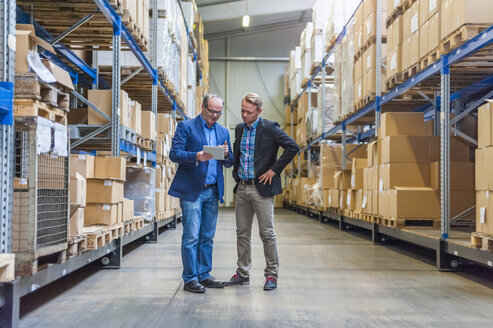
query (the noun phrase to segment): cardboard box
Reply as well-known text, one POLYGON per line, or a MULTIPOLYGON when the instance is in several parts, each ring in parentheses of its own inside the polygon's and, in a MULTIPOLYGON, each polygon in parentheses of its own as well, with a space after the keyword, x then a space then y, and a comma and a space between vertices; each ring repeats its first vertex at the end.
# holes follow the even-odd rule
POLYGON ((329 202, 329 206, 335 208, 339 208, 339 198, 340 198, 339 194, 339 190, 333 189, 331 191, 330 189, 329 202))
POLYGON ((439 192, 431 188, 396 187, 394 190, 390 190, 389 205, 389 216, 393 218, 404 219, 440 219, 440 201, 439 192))
POLYGON ((388 112, 382 114, 381 117, 380 137, 383 138, 389 136, 424 136, 424 113, 406 112, 388 112))
POLYGON ((389 199, 390 201, 390 191, 388 190, 386 191, 378 191, 378 213, 380 216, 387 217, 391 217, 390 206, 389 199))
MULTIPOLYGON (((441 40, 441 23, 440 25, 441 16, 440 12, 436 12, 429 20, 429 28, 428 33, 429 31, 428 42, 428 52, 432 52, 435 48, 439 47, 441 40)), ((432 1, 434 0, 429 0, 432 1)))
POLYGON ((398 16, 391 25, 392 27, 392 48, 402 44, 404 41, 404 21, 403 16, 398 16))
POLYGON ((429 46, 429 21, 427 21, 420 27, 419 40, 419 45, 420 51, 419 55, 421 59, 423 57, 430 51, 429 46))
POLYGON ((126 199, 128 198, 123 198, 123 221, 125 221, 130 220, 134 218, 134 200, 126 199))
POLYGON ((355 158, 352 162, 351 181, 351 188, 354 189, 363 189, 364 185, 364 168, 365 168, 367 164, 367 160, 365 159, 359 159, 355 158))
POLYGON ((166 191, 162 189, 156 189, 155 202, 155 209, 156 213, 165 212, 165 197, 166 191))
POLYGON ((384 164, 381 179, 383 179, 383 186, 384 190, 388 190, 398 186, 405 187, 430 187, 430 167, 428 163, 392 163, 390 164, 384 164))
POLYGON ((457 29, 466 24, 478 24, 493 25, 493 17, 490 12, 493 12, 493 1, 489 0, 475 0, 473 1, 459 0, 452 1, 453 5, 452 14, 452 31, 457 29))
MULTIPOLYGON (((450 162, 450 190, 460 191, 475 190, 475 162, 450 162)), ((440 162, 430 162, 430 187, 440 190, 440 162)), ((485 186, 487 186, 487 181, 485 178, 485 186)))
MULTIPOLYGON (((450 161, 467 162, 470 160, 470 144, 462 138, 451 136, 450 139, 450 161)), ((440 137, 432 137, 430 145, 430 161, 440 161, 440 137)))
POLYGON ((85 154, 71 154, 70 157, 70 178, 76 178, 76 173, 80 174, 83 178, 87 179, 94 178, 94 171, 95 163, 94 165, 95 160, 94 156, 85 154))
POLYGON ((96 156, 94 164, 95 169, 94 174, 94 178, 110 179, 126 180, 126 158, 122 157, 100 156, 96 156))
POLYGON ((322 177, 320 182, 321 182, 320 188, 323 189, 334 189, 337 187, 334 183, 334 173, 342 169, 338 166, 333 166, 335 167, 323 167, 322 177))
POLYGON ((388 52, 387 61, 387 77, 389 78, 393 76, 398 73, 401 73, 403 70, 403 50, 402 45, 395 46, 392 50, 388 52))
POLYGON ((430 143, 434 137, 420 136, 391 136, 381 139, 381 160, 383 164, 392 163, 426 163, 430 162, 430 143))
POLYGON ((493 173, 491 169, 491 163, 493 163, 493 147, 489 147, 482 149, 476 149, 475 176, 475 180, 476 190, 493 190, 493 173))
POLYGON ((453 0, 442 0, 441 11, 440 9, 441 15, 441 38, 442 40, 446 38, 447 36, 453 32, 452 24, 453 8, 453 0))
POLYGON ((488 234, 493 234, 493 196, 490 196, 490 191, 478 191, 476 194, 476 231, 488 234))
POLYGON ((142 123, 141 116, 141 105, 139 102, 135 101, 131 101, 132 119, 131 125, 131 129, 135 131, 137 134, 141 134, 142 129, 141 127, 142 123))
POLYGON ((339 193, 339 204, 338 208, 343 209, 347 209, 347 197, 348 191, 346 190, 340 190, 339 193))
POLYGON ((141 135, 145 138, 155 141, 156 137, 156 129, 155 114, 151 111, 143 111, 141 112, 142 128, 141 135))
POLYGON ((71 79, 70 75, 67 71, 63 69, 46 59, 41 60, 45 66, 53 75, 57 81, 57 86, 62 89, 65 90, 74 90, 74 86, 71 79))
MULTIPOLYGON (((321 166, 338 166, 342 165, 342 144, 327 144, 323 143, 325 144, 321 144, 321 166)), ((365 146, 361 146, 353 144, 346 144, 346 152, 348 153, 354 150, 351 154, 347 156, 351 160, 354 158, 366 158, 367 154, 366 155, 367 150, 365 146), (354 149, 358 147, 355 151, 354 149)), ((346 163, 349 164, 349 161, 346 163)))
POLYGON ((121 202, 117 204, 117 220, 116 224, 121 224, 123 221, 123 202, 121 202))
MULTIPOLYGON (((111 118, 112 114, 112 90, 88 90, 88 100, 99 109, 111 118)), ((127 121, 128 117, 127 111, 129 107, 128 100, 128 95, 125 91, 121 90, 120 93, 120 108, 119 112, 120 118, 120 124, 125 126, 130 127, 127 121)), ((100 125, 107 124, 109 121, 91 108, 88 113, 88 125, 100 125)))
POLYGON ((157 133, 160 134, 166 134, 173 135, 174 133, 172 116, 170 114, 162 113, 158 113, 157 116, 157 133))
POLYGON ((84 222, 84 215, 85 211, 84 207, 80 207, 82 208, 78 208, 70 218, 69 231, 69 236, 72 237, 80 236, 83 232, 84 222))
POLYGON ((107 225, 109 226, 117 224, 118 208, 118 204, 87 204, 84 211, 84 225, 107 225))
POLYGON ((336 185, 338 190, 347 190, 351 188, 351 170, 341 171, 343 170, 335 172, 334 177, 334 184, 336 185))
POLYGON ((478 148, 483 148, 488 147, 493 145, 493 140, 492 136, 493 128, 492 123, 493 125, 493 103, 489 102, 484 105, 478 108, 478 148))
POLYGON ((119 181, 98 179, 87 179, 87 203, 96 203, 115 204, 123 201, 124 189, 123 182, 119 181))
POLYGON ((370 167, 377 163, 377 166, 379 161, 378 154, 378 144, 377 140, 376 140, 369 143, 368 142, 367 149, 367 167, 370 167))
POLYGON ((358 213, 362 213, 363 211, 363 206, 362 208, 363 202, 363 190, 355 190, 354 195, 355 199, 354 200, 354 211, 358 213))
MULTIPOLYGON (((377 8, 377 1, 375 0, 365 0, 363 3, 363 22, 366 21, 371 14, 376 12, 377 8)), ((382 12, 386 12, 387 10, 387 2, 383 0, 381 4, 382 8, 382 12)), ((386 17, 386 13, 381 16, 386 17)), ((385 27, 385 23, 381 26, 385 27)))
POLYGON ((83 208, 86 204, 86 194, 87 190, 86 179, 80 174, 76 172, 75 174, 75 178, 70 178, 70 203, 73 204, 79 204, 83 208))
POLYGON ((56 54, 55 49, 47 42, 40 38, 35 35, 35 30, 33 25, 27 24, 17 24, 15 34, 16 38, 15 45, 15 73, 27 73, 31 71, 27 60, 27 55, 30 50, 37 52, 37 45, 49 51, 54 54, 56 54))

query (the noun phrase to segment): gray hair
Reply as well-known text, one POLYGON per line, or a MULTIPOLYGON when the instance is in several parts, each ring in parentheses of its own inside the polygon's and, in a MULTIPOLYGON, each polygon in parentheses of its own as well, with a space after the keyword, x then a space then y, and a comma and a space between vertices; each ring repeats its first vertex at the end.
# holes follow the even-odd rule
POLYGON ((210 99, 216 98, 220 100, 222 103, 224 108, 224 100, 219 96, 215 94, 206 94, 203 99, 202 105, 208 108, 208 103, 210 99))

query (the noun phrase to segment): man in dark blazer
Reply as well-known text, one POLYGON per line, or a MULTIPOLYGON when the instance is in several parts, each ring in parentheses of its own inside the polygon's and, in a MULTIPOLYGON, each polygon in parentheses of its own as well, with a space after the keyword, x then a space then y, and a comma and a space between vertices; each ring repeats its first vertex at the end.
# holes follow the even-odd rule
POLYGON ((216 95, 211 94, 204 97, 202 105, 202 113, 193 119, 180 122, 173 138, 169 158, 174 162, 180 164, 169 191, 170 195, 179 198, 183 214, 182 220, 183 230, 181 252, 182 253, 184 289, 189 292, 200 293, 206 292, 204 287, 213 288, 223 288, 222 282, 216 281, 210 274, 212 262, 213 238, 215 234, 218 212, 218 201, 223 202, 224 188, 223 167, 232 167, 234 159, 230 146, 229 130, 216 123, 222 113, 224 104, 222 99, 216 95), (213 146, 222 146, 224 150, 224 160, 213 160, 211 154, 204 153, 203 149, 204 145, 213 146))
POLYGON ((276 236, 274 229, 274 196, 282 193, 282 188, 280 174, 298 152, 299 148, 295 141, 281 129, 278 123, 260 118, 262 111, 262 100, 256 93, 249 93, 242 99, 241 108, 241 115, 244 123, 238 124, 235 129, 234 158, 234 164, 233 177, 237 183, 235 187, 236 199, 237 250, 238 254, 237 269, 236 273, 225 285, 240 285, 249 284, 249 273, 251 266, 251 231, 254 214, 257 214, 260 236, 263 244, 266 267, 264 273, 266 279, 263 290, 269 290, 277 288, 279 265, 276 236), (280 158, 276 158, 280 146, 285 150, 280 158))

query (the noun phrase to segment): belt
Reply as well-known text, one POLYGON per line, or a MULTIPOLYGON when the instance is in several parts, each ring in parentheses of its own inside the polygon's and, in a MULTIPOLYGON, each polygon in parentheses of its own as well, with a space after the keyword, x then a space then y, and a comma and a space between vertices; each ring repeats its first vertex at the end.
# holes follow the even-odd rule
POLYGON ((217 186, 217 183, 213 183, 215 184, 208 184, 204 186, 204 188, 208 188, 217 186))
POLYGON ((249 185, 254 185, 254 181, 253 179, 247 180, 241 180, 240 178, 239 182, 240 184, 249 185))

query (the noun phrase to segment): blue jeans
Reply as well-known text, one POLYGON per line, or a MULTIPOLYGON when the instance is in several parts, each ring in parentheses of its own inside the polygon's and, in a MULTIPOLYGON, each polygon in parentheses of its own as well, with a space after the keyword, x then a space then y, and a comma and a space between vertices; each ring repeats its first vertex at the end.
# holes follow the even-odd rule
POLYGON ((183 272, 182 276, 185 284, 195 280, 202 281, 210 277, 210 272, 212 269, 212 262, 213 240, 215 234, 218 212, 218 194, 217 185, 203 190, 195 202, 180 200, 183 215, 182 220, 183 230, 181 251, 182 255, 183 268, 183 272))

